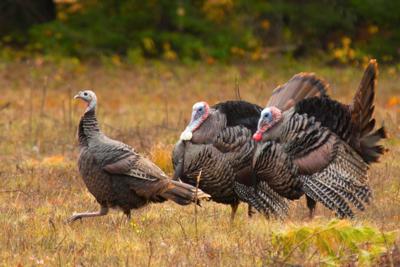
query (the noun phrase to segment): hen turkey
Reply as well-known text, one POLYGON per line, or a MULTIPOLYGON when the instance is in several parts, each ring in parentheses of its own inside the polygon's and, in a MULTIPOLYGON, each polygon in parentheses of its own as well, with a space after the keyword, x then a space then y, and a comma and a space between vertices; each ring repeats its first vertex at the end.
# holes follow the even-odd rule
POLYGON ((95 197, 101 208, 98 212, 88 212, 75 214, 67 220, 70 222, 87 217, 93 217, 107 215, 109 208, 120 208, 129 218, 131 213, 131 209, 136 209, 142 207, 151 202, 162 202, 169 199, 181 205, 186 205, 197 200, 208 198, 208 195, 192 186, 184 183, 171 180, 167 176, 161 169, 149 160, 143 157, 139 154, 131 147, 121 142, 109 138, 100 131, 95 112, 97 103, 97 97, 93 91, 87 90, 78 93, 75 98, 81 99, 87 103, 87 108, 79 123, 79 139, 80 153, 78 163, 80 173, 90 193, 95 197))

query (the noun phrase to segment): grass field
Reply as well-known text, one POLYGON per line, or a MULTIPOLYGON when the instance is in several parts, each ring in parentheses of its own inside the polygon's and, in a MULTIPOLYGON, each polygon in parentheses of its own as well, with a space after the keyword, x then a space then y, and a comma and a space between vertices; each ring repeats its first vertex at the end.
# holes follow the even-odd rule
POLYGON ((74 212, 98 209, 98 205, 86 189, 78 173, 76 163, 78 152, 76 136, 77 125, 85 107, 71 99, 80 89, 92 89, 97 93, 99 101, 98 117, 103 131, 110 136, 128 143, 157 162, 166 172, 171 173, 170 152, 181 131, 189 120, 192 104, 203 99, 211 103, 236 98, 238 90, 242 99, 264 105, 274 87, 285 82, 294 74, 301 71, 314 71, 332 85, 331 96, 348 103, 362 76, 362 67, 335 68, 308 62, 282 62, 276 59, 265 65, 236 65, 226 66, 201 64, 190 66, 155 63, 139 66, 97 66, 70 61, 57 65, 44 63, 38 60, 31 63, 0 63, 0 264, 4 266, 118 266, 261 266, 299 264, 309 266, 342 264, 347 266, 377 264, 389 266, 400 264, 399 240, 400 218, 400 76, 395 67, 381 67, 376 102, 376 116, 379 124, 384 121, 390 136, 385 145, 391 150, 383 156, 381 162, 372 166, 369 173, 371 186, 374 190, 374 202, 353 221, 335 221, 332 213, 319 205, 314 221, 306 220, 308 212, 304 200, 291 203, 290 217, 284 222, 264 219, 260 214, 249 219, 246 212, 247 206, 242 204, 233 225, 229 222, 230 207, 208 202, 196 211, 194 206, 181 207, 173 203, 154 204, 133 212, 132 219, 129 223, 120 211, 114 211, 108 216, 67 225, 64 220, 74 212))

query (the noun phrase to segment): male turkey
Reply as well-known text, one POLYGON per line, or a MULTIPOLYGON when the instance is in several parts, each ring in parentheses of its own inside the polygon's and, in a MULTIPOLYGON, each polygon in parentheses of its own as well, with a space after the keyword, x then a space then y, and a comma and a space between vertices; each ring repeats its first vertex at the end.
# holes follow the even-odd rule
MULTIPOLYGON (((262 181, 256 185, 252 173, 251 164, 256 145, 251 136, 256 130, 259 117, 262 109, 260 106, 243 101, 226 101, 210 107, 206 102, 199 102, 194 105, 190 123, 182 133, 179 141, 175 146, 172 156, 175 173, 174 177, 194 186, 201 170, 201 176, 199 186, 203 191, 211 195, 211 199, 219 203, 230 204, 232 208, 231 220, 233 219, 240 201, 246 201, 249 205, 249 215, 251 214, 250 207, 253 206, 267 216, 274 215, 281 217, 287 213, 287 202, 270 188, 267 183, 262 181)), ((326 84, 311 74, 300 73, 294 76, 289 82, 275 90, 272 99, 276 99, 290 105, 308 97, 325 95, 326 84)))
POLYGON ((377 64, 375 60, 371 60, 365 72, 362 80, 351 105, 342 104, 326 96, 305 99, 294 105, 285 105, 278 101, 270 101, 266 108, 261 112, 257 131, 253 137, 256 141, 262 141, 254 156, 253 164, 254 172, 258 180, 267 182, 270 187, 280 195, 289 199, 297 199, 306 194, 311 217, 315 208, 316 201, 335 211, 339 217, 354 217, 349 202, 362 211, 365 207, 363 203, 369 203, 372 194, 367 182, 367 175, 368 165, 372 162, 376 162, 385 149, 377 143, 386 136, 383 126, 374 132, 375 121, 372 117, 374 108, 373 104, 375 92, 377 69, 377 64))
MULTIPOLYGON (((167 176, 162 170, 149 160, 143 157, 139 154, 131 147, 121 142, 109 138, 100 131, 95 113, 97 102, 97 98, 94 92, 86 90, 78 93, 74 98, 81 99, 87 103, 87 108, 79 123, 79 136, 80 154, 78 163, 80 173, 88 189, 96 199, 101 207, 100 211, 75 214, 67 220, 72 222, 80 218, 102 216, 108 213, 109 208, 120 208, 129 218, 131 209, 137 209, 151 202, 162 202, 169 199, 181 205, 187 205, 196 200, 196 188, 190 185, 171 180, 167 176)), ((210 196, 197 189, 197 200, 208 198, 210 196)))

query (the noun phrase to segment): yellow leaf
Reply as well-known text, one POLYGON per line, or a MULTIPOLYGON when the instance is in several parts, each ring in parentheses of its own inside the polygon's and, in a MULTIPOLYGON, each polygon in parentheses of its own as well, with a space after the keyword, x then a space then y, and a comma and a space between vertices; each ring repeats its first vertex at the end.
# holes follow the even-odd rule
POLYGON ((390 109, 391 108, 399 104, 400 104, 400 100, 397 96, 393 96, 388 100, 387 105, 390 109))
POLYGON ((142 43, 143 41, 143 45, 145 49, 145 50, 151 53, 154 53, 155 51, 155 45, 154 41, 150 38, 146 37, 147 38, 143 38, 142 43))
POLYGON ((392 67, 388 68, 388 74, 390 74, 392 76, 396 75, 396 68, 395 67, 392 67))
POLYGON ((121 58, 117 55, 113 55, 111 58, 112 63, 117 66, 121 66, 122 62, 121 64, 121 58))
POLYGON ((345 47, 349 47, 351 43, 351 39, 350 38, 345 36, 345 38, 344 36, 341 40, 343 46, 345 47))
POLYGON ((177 15, 180 16, 184 16, 185 14, 185 9, 182 7, 178 7, 177 10, 177 15))
POLYGON ((270 29, 270 25, 271 25, 269 20, 265 19, 261 21, 261 28, 262 28, 267 31, 268 30, 270 29))
POLYGON ((211 65, 215 63, 215 59, 212 57, 210 56, 206 58, 207 65, 208 64, 210 64, 211 65))
POLYGON ((368 31, 370 34, 374 34, 378 32, 379 30, 378 26, 372 25, 368 27, 368 31))
POLYGON ((63 165, 66 161, 64 156, 60 155, 56 155, 54 156, 46 157, 42 160, 41 164, 43 165, 50 166, 58 166, 63 165))

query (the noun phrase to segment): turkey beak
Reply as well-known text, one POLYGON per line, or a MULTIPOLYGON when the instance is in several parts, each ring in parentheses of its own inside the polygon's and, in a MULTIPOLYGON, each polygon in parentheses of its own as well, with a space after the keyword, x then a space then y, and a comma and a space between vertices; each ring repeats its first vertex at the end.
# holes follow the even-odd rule
POLYGON ((79 93, 72 98, 76 99, 81 98, 80 93, 79 93))

